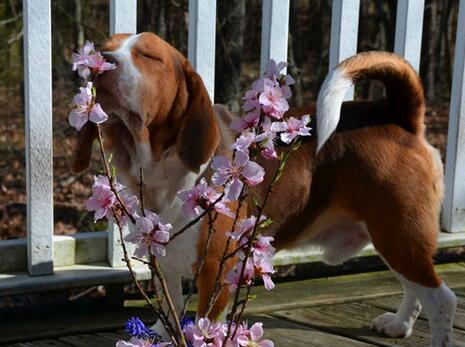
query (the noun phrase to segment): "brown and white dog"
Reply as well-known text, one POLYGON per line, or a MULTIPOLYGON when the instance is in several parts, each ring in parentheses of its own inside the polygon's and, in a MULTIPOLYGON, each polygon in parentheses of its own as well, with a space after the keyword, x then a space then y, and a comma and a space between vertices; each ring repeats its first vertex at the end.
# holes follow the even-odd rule
MULTIPOLYGON (((275 189, 265 212, 274 222, 266 232, 274 237, 276 249, 308 245, 321 246, 324 260, 331 264, 338 264, 357 254, 370 241, 403 286, 404 298, 396 314, 386 313, 375 319, 373 324, 378 331, 394 337, 408 337, 422 306, 429 320, 432 333, 432 346, 453 346, 452 323, 457 299, 434 271, 432 258, 435 254, 439 212, 442 195, 442 165, 438 152, 427 143, 424 136, 424 100, 422 87, 417 75, 405 60, 393 54, 380 52, 360 53, 345 61, 329 74, 321 89, 317 105, 317 139, 310 139, 291 155, 284 174, 275 189), (345 93, 355 82, 366 79, 380 80, 385 84, 387 100, 342 103, 345 93)), ((211 175, 209 163, 214 154, 229 154, 233 136, 227 127, 233 116, 222 106, 212 105, 202 81, 185 57, 163 40, 150 32, 137 35, 118 34, 111 37, 103 46, 104 56, 118 64, 118 69, 106 73, 96 81, 99 100, 111 117, 103 126, 105 146, 112 153, 120 181, 136 190, 139 178, 139 167, 143 168, 146 191, 146 205, 172 224, 176 230, 187 222, 180 210, 181 203, 176 196, 178 190, 192 187, 201 177, 211 175)), ((177 310, 182 308, 181 277, 192 278, 196 268, 196 262, 205 246, 207 228, 203 223, 168 245, 167 256, 161 261, 177 310)), ((231 228, 232 220, 222 215, 216 222, 216 233, 198 281, 199 295, 198 317, 204 316, 226 240, 225 232, 231 228)), ((82 171, 88 166, 95 129, 89 122, 80 132, 73 166, 75 171, 82 171)), ((228 293, 224 289, 209 317, 217 318, 227 305, 228 293)), ((257 196, 262 197, 271 179, 268 174, 264 183, 256 187, 257 196)), ((267 173, 275 172, 277 161, 262 161, 267 173)), ((289 115, 300 116, 310 111, 304 108, 290 110, 289 115)))

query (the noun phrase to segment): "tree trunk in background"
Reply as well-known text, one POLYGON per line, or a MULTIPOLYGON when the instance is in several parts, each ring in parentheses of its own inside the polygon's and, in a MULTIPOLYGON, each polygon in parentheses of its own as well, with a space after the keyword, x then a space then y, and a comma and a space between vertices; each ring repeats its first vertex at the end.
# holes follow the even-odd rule
POLYGON ((424 65, 426 70, 423 74, 422 72, 425 89, 427 99, 432 100, 436 97, 435 89, 436 71, 438 62, 436 53, 438 45, 437 42, 437 37, 435 33, 439 32, 439 28, 438 3, 434 1, 427 1, 425 8, 425 20, 431 24, 424 28, 424 46, 423 52, 427 54, 423 54, 424 65))
POLYGON ((84 36, 84 32, 82 20, 82 5, 81 0, 75 0, 75 14, 76 28, 75 43, 75 47, 82 47, 84 44, 84 40, 85 40, 84 36))
POLYGON ((245 0, 238 0, 234 1, 219 1, 217 11, 216 59, 215 90, 216 100, 220 103, 227 104, 232 112, 237 113, 240 111, 240 98, 242 94, 240 83, 241 67, 244 44, 245 18, 245 0))
POLYGON ((304 91, 303 80, 303 70, 297 63, 294 52, 295 52, 295 49, 299 49, 300 45, 296 41, 294 38, 297 32, 296 26, 298 22, 297 22, 296 18, 300 10, 298 6, 296 1, 291 2, 290 16, 290 20, 288 51, 288 63, 289 61, 288 71, 295 80, 295 84, 293 89, 294 93, 294 102, 297 107, 303 105, 304 101, 303 95, 304 91))

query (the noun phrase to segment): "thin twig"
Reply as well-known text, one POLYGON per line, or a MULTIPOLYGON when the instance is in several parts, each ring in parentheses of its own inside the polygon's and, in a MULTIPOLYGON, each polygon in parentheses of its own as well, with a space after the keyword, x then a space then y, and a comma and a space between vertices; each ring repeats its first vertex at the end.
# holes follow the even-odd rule
POLYGON ((172 316, 176 327, 176 331, 178 332, 181 346, 187 347, 187 346, 178 315, 167 286, 166 281, 155 256, 151 255, 152 266, 157 276, 161 286, 163 293, 168 305, 169 312, 172 316))
MULTIPOLYGON (((222 257, 220 263, 219 270, 216 277, 215 282, 215 289, 210 297, 206 316, 208 317, 223 287, 221 283, 221 278, 223 274, 226 261, 225 256, 227 255, 232 239, 230 235, 226 242, 222 257)), ((235 217, 231 227, 230 234, 233 233, 240 215, 240 211, 247 195, 245 192, 245 187, 244 185, 239 195, 238 208, 237 206, 235 217)))
POLYGON ((186 312, 189 301, 193 293, 195 285, 197 281, 206 259, 210 245, 213 236, 216 231, 214 228, 213 223, 219 213, 215 213, 215 218, 212 218, 210 210, 207 215, 208 215, 208 225, 209 223, 208 235, 205 248, 203 253, 200 259, 194 278, 190 287, 189 292, 184 302, 184 306, 182 312, 183 317, 186 312))
POLYGON ((98 141, 100 146, 100 150, 105 169, 106 174, 109 180, 109 183, 110 187, 114 194, 119 204, 125 213, 134 225, 136 221, 134 217, 131 213, 130 214, 125 204, 122 200, 115 187, 114 182, 114 177, 112 177, 108 162, 104 148, 103 143, 103 139, 101 129, 99 124, 96 124, 98 137, 98 141))
POLYGON ((223 190, 221 195, 209 206, 197 217, 188 223, 178 231, 173 234, 170 238, 170 242, 172 241, 194 225, 202 219, 209 211, 213 210, 216 204, 222 200, 225 194, 223 190))
POLYGON ((144 217, 145 215, 145 209, 144 194, 144 190, 143 169, 141 165, 140 169, 139 178, 140 178, 139 191, 139 195, 141 207, 142 213, 144 217))

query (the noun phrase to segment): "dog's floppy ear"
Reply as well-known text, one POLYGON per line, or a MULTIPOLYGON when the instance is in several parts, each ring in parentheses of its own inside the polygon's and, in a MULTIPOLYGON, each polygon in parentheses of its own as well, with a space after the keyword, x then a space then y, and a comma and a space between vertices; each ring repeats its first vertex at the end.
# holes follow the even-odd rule
POLYGON ((200 77, 193 69, 188 62, 185 68, 185 75, 188 94, 188 103, 176 141, 177 151, 180 158, 186 166, 194 172, 198 172, 201 165, 209 160, 218 146, 220 138, 219 126, 213 109, 211 101, 203 82, 200 77))
POLYGON ((95 124, 91 122, 87 122, 79 132, 78 135, 78 139, 74 153, 72 161, 72 170, 77 173, 85 170, 89 167, 90 159, 92 152, 92 148, 93 142, 97 137, 97 128, 95 124))

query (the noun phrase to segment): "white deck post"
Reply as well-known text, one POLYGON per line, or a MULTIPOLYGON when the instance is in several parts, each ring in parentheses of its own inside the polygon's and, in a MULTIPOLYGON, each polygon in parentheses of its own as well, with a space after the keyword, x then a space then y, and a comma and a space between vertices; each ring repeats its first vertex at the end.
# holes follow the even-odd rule
MULTIPOLYGON (((329 55, 329 69, 330 71, 343 60, 357 53, 358 28, 359 18, 360 0, 333 0, 331 22, 330 50, 329 55)), ((345 100, 349 100, 353 99, 354 89, 350 87, 345 96, 345 100)))
MULTIPOLYGON (((110 35, 117 33, 137 33, 137 0, 110 0, 110 35)), ((108 228, 108 263, 113 267, 125 266, 125 262, 123 260, 123 251, 121 245, 120 233, 117 225, 109 221, 108 228)))
POLYGON ((214 101, 215 59, 216 12, 216 0, 189 0, 189 16, 188 39, 188 58, 194 68, 201 77, 213 103, 214 101))
POLYGON ((31 276, 53 274, 53 234, 54 230, 53 209, 53 183, 52 146, 53 142, 52 133, 52 101, 51 44, 51 9, 50 0, 24 0, 24 65, 25 87, 25 136, 27 211, 27 247, 28 271, 31 276))
POLYGON ((110 35, 117 33, 137 33, 137 0, 110 0, 110 35))
POLYGON ((396 24, 395 39, 394 52, 404 57, 418 73, 420 66, 420 61, 422 37, 424 6, 424 0, 403 0, 397 2, 397 9, 396 24))
POLYGON ((289 13, 289 8, 290 4, 289 0, 263 0, 262 9, 262 20, 261 43, 261 58, 260 71, 263 72, 269 60, 273 59, 278 63, 282 61, 287 62, 288 48, 289 13))
POLYGON ((465 231, 465 30, 465 0, 460 1, 453 71, 453 78, 451 96, 447 145, 445 184, 446 188, 442 214, 442 226, 446 231, 453 232, 465 231))

